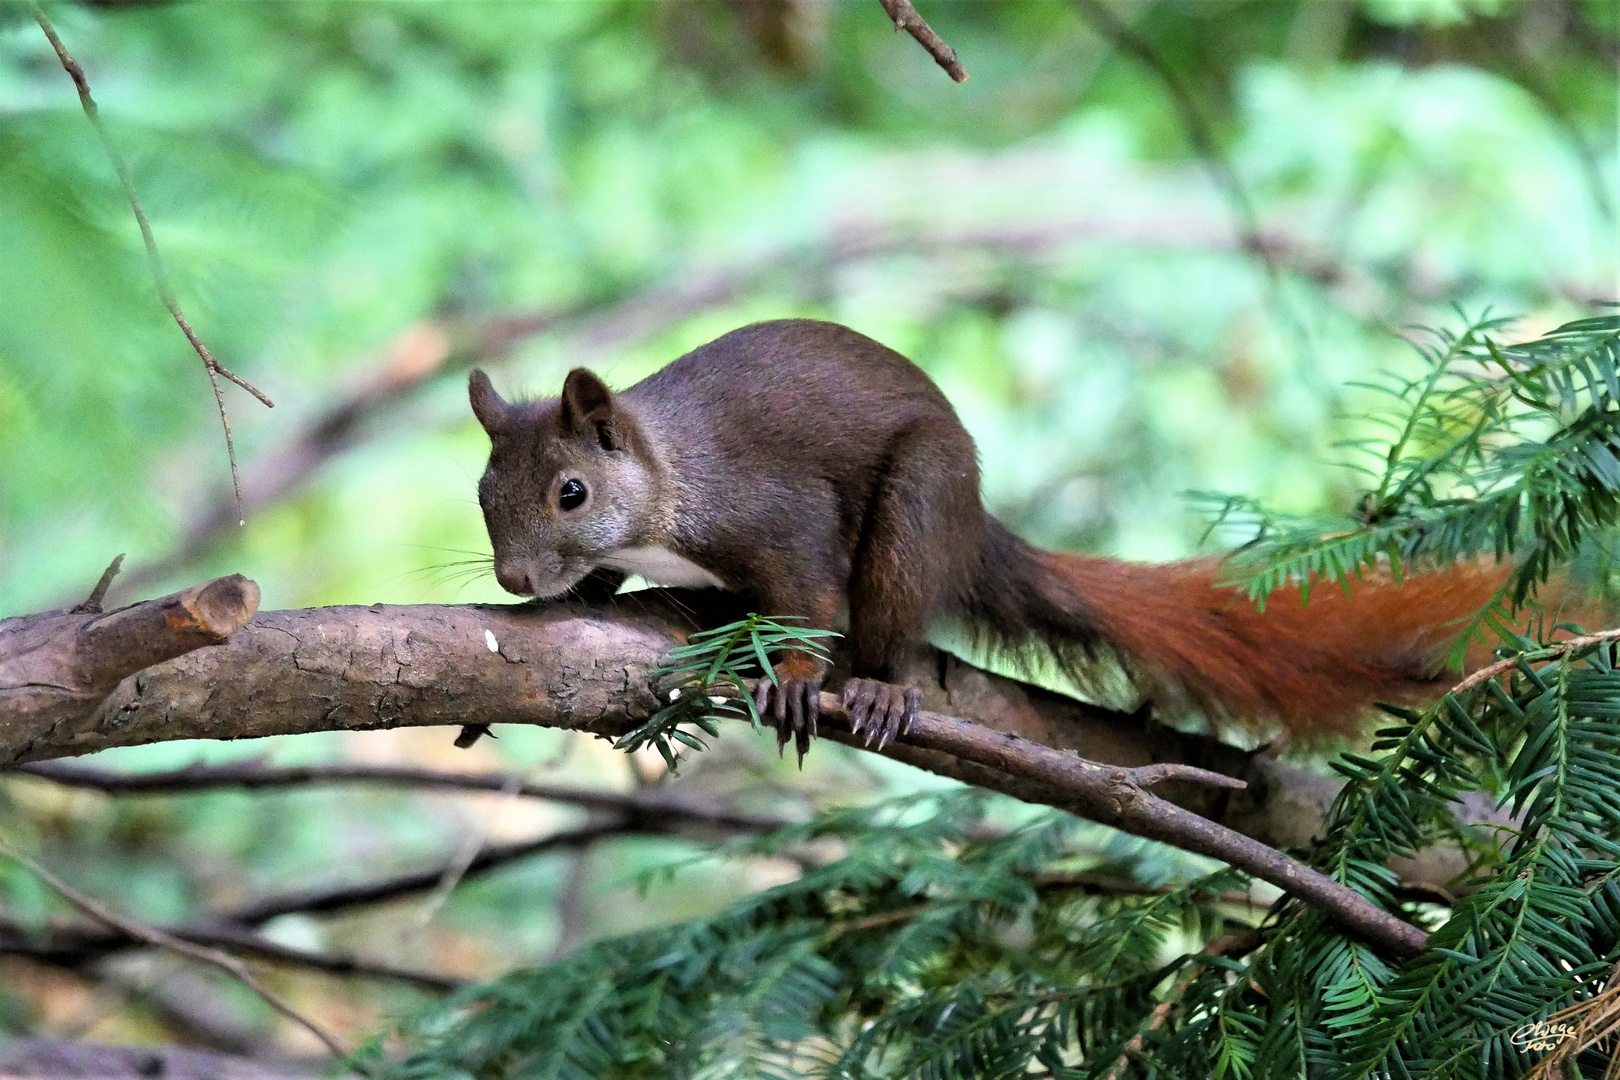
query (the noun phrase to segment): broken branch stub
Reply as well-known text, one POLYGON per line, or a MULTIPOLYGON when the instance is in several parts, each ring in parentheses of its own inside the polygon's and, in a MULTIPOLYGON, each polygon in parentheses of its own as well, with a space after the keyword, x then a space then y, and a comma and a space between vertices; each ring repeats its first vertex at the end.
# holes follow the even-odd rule
POLYGON ((56 723, 91 710, 127 676, 198 649, 219 644, 241 629, 257 610, 261 592, 255 582, 240 575, 231 575, 105 614, 94 611, 57 611, 0 620, 0 749, 15 752, 56 723))

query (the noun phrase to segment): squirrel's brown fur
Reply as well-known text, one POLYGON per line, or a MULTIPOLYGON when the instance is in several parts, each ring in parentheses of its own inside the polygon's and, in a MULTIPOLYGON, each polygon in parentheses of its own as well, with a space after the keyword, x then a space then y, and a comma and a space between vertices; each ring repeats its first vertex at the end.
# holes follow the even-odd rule
MULTIPOLYGON (((1238 590, 1218 586, 1218 559, 1151 565, 1041 551, 1014 536, 982 509, 975 448, 943 393, 908 359, 845 327, 807 319, 746 326, 692 351, 626 391, 614 393, 587 370, 572 371, 558 401, 508 404, 480 371, 471 376, 472 407, 493 441, 480 495, 501 584, 523 595, 554 596, 581 589, 612 590, 629 570, 668 584, 714 584, 754 592, 762 614, 803 616, 825 629, 846 602, 854 677, 844 689, 854 725, 888 738, 909 724, 921 695, 889 682, 905 647, 941 618, 964 621, 988 646, 1012 653, 1043 645, 1071 672, 1102 651, 1117 650, 1147 674, 1161 701, 1181 697, 1205 709, 1251 721, 1279 720, 1298 733, 1342 731, 1375 699, 1411 700, 1436 691, 1456 624, 1487 603, 1507 571, 1479 565, 1358 584, 1348 598, 1330 584, 1316 588, 1305 606, 1294 589, 1275 593, 1263 614, 1238 590)), ((805 742, 814 725, 824 667, 799 653, 779 663, 774 715, 805 742)))

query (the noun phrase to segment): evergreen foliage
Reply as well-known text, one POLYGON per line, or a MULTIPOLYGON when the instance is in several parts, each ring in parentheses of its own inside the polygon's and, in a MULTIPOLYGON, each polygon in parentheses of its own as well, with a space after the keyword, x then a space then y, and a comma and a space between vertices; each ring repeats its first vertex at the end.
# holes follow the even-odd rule
MULTIPOLYGON (((1223 509, 1256 515, 1257 598, 1286 581, 1344 583, 1356 575, 1494 554, 1519 557, 1511 582, 1475 629, 1497 631, 1504 669, 1420 711, 1396 708, 1367 753, 1345 753, 1333 766, 1346 778, 1325 836, 1299 855, 1382 906, 1432 928, 1429 948, 1403 965, 1344 933, 1317 912, 1285 897, 1267 910, 1243 902, 1248 883, 1231 869, 1151 887, 1081 843, 1088 826, 1053 811, 999 829, 996 800, 967 792, 825 814, 804 826, 737 845, 736 852, 800 854, 804 874, 709 917, 599 943, 556 965, 469 990, 402 1029, 412 1051, 389 1077, 914 1077, 930 1079, 1012 1077, 1519 1077, 1544 1053, 1523 1036, 1531 1022, 1593 1005, 1620 961, 1620 673, 1612 634, 1558 643, 1543 619, 1515 631, 1508 619, 1546 575, 1614 522, 1620 491, 1615 435, 1620 419, 1620 316, 1575 321, 1525 345, 1499 345, 1500 321, 1478 320, 1426 350, 1422 377, 1389 382, 1391 438, 1376 448, 1383 465, 1353 527, 1328 536, 1233 499, 1223 509), (1460 844, 1473 861, 1449 905, 1404 897, 1389 861, 1438 843, 1460 844), (1482 831, 1457 818, 1458 799, 1473 793, 1501 807, 1505 824, 1482 831), (835 839, 843 856, 817 865, 805 845, 835 839)), ((1580 1075, 1602 1076, 1609 1050, 1573 1042, 1557 1050, 1580 1075)))
POLYGON ((755 703, 743 680, 752 676, 776 681, 769 655, 782 650, 800 650, 826 660, 825 639, 840 636, 832 631, 788 625, 795 617, 766 618, 755 614, 724 626, 692 634, 687 645, 672 650, 648 677, 669 702, 644 724, 616 740, 615 747, 632 752, 648 744, 655 747, 673 772, 678 767, 672 740, 697 751, 706 748, 700 737, 683 724, 696 727, 712 736, 719 734, 718 720, 728 717, 747 717, 757 730, 761 721, 755 703))

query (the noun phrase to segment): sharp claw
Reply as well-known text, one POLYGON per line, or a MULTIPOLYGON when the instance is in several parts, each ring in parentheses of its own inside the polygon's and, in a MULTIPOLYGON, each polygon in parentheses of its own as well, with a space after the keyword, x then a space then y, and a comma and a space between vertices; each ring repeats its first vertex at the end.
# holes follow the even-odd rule
POLYGON ((865 744, 870 746, 874 722, 877 718, 875 708, 878 685, 868 680, 860 680, 855 690, 854 700, 850 708, 852 732, 865 735, 865 744))
POLYGON ((802 771, 804 757, 808 751, 810 743, 811 733, 807 724, 801 722, 796 731, 796 745, 799 767, 802 771))
POLYGON ((896 707, 897 703, 897 693, 891 688, 885 692, 882 706, 883 714, 878 743, 879 751, 883 750, 893 738, 897 723, 896 707))
POLYGON ((899 734, 903 735, 909 733, 919 711, 923 692, 917 689, 907 689, 904 698, 904 707, 899 734))

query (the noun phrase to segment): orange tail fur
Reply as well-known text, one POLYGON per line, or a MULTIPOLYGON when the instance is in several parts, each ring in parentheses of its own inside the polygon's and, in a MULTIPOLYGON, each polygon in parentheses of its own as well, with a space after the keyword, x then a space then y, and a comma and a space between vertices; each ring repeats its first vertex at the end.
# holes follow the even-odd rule
POLYGON ((1431 698, 1449 684, 1444 660, 1463 622, 1487 604, 1509 573, 1506 567, 1466 563, 1441 572, 1409 575, 1399 584, 1387 578, 1353 583, 1349 594, 1329 583, 1313 588, 1306 604, 1295 587, 1273 592, 1263 612, 1240 590, 1218 586, 1222 561, 1205 559, 1159 565, 1137 564, 1093 557, 1045 553, 1053 571, 1072 587, 1104 629, 1103 638, 1140 661, 1161 694, 1184 695, 1196 706, 1253 722, 1279 719, 1294 734, 1348 733, 1374 699, 1413 704, 1431 698))
MULTIPOLYGON (((1416 704, 1431 700, 1455 681, 1445 662, 1464 622, 1489 604, 1511 571, 1508 566, 1467 562, 1439 572, 1409 574, 1398 585, 1386 573, 1353 583, 1349 595, 1333 584, 1318 584, 1304 604, 1297 588, 1278 589, 1260 612, 1242 590, 1220 585, 1222 560, 1214 558, 1151 565, 1040 550, 1019 539, 992 519, 985 560, 960 604, 981 645, 1019 658, 1031 645, 1045 646, 1062 667, 1084 684, 1098 654, 1117 652, 1162 706, 1190 705, 1209 716, 1257 725, 1279 720, 1293 734, 1351 733, 1374 700, 1416 704)), ((1549 624, 1565 619, 1594 627, 1607 613, 1572 596, 1567 583, 1554 582, 1537 601, 1549 624)), ((1488 649, 1471 649, 1471 667, 1488 661, 1488 649)))

